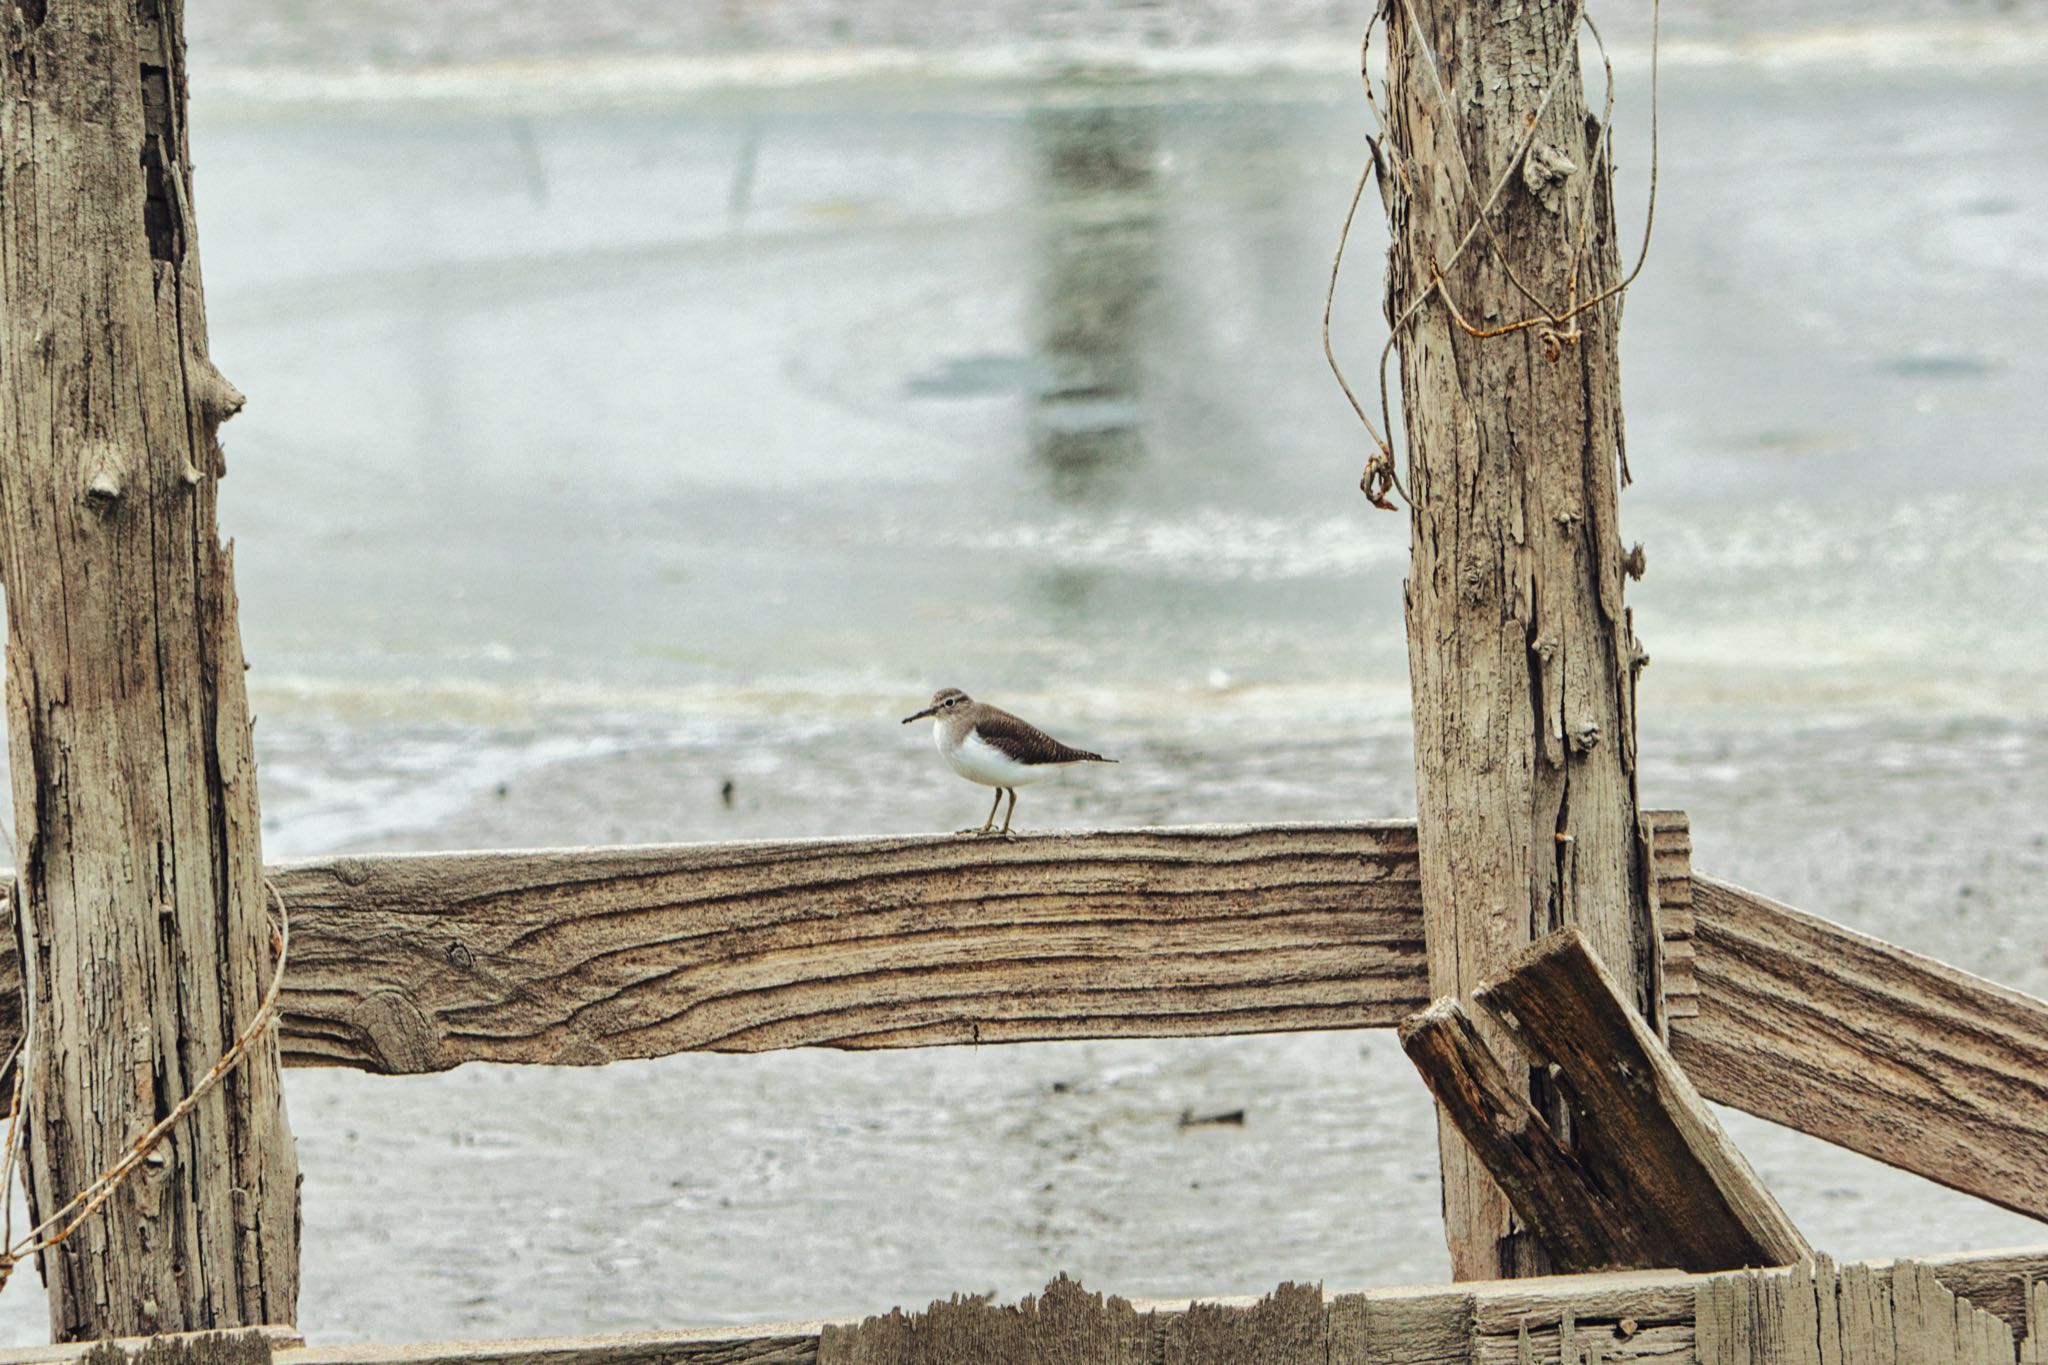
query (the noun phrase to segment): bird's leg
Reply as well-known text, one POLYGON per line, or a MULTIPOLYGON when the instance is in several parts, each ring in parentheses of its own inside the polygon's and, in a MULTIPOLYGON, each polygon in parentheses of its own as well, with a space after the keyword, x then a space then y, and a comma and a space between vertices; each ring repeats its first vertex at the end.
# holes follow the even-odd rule
MULTIPOLYGON (((1011 833, 1011 820, 1013 816, 1017 799, 1017 792, 1015 788, 1008 789, 1010 800, 1008 809, 1005 813, 1004 822, 1000 834, 1008 837, 1011 833)), ((993 823, 993 809, 990 818, 993 823)), ((998 791, 999 800, 1002 792, 998 791)))
POLYGON ((1003 790, 999 787, 995 793, 995 798, 988 816, 982 827, 961 830, 956 833, 963 834, 987 835, 993 831, 996 811, 1002 800, 1003 790))

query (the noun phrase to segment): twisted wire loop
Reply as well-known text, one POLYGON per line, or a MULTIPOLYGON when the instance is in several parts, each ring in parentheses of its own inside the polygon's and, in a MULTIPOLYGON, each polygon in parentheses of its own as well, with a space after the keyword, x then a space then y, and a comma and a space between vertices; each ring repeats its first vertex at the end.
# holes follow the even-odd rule
POLYGON ((4 1159, 0 1159, 0 1203, 6 1206, 0 1218, 0 1290, 4 1290, 18 1263, 64 1242, 99 1211, 185 1117, 245 1059, 276 1021, 289 951, 289 918, 285 899, 273 880, 264 883, 274 903, 277 917, 269 935, 275 960, 273 976, 258 1009, 248 1024, 185 1097, 136 1140, 113 1163, 48 1216, 16 1238, 12 1226, 11 1184, 20 1153, 24 1071, 20 1041, 0 1071, 13 1070, 12 1094, 8 1112, 4 1159))
POLYGON ((1410 0, 1384 0, 1369 19, 1361 41, 1360 71, 1375 130, 1366 135, 1369 156, 1347 206, 1333 259, 1322 319, 1323 350, 1330 369, 1373 444, 1360 479, 1360 489, 1375 507, 1396 511, 1390 492, 1411 505, 1393 443, 1388 368, 1402 336, 1431 300, 1440 301, 1453 325, 1474 340, 1492 340, 1534 329, 1549 361, 1580 340, 1578 317, 1624 295, 1645 268, 1655 225, 1659 168, 1658 90, 1662 0, 1652 0, 1650 75, 1650 159, 1646 213, 1638 258, 1623 278, 1583 299, 1578 296, 1589 244, 1593 197, 1611 160, 1615 84, 1612 60, 1583 0, 1576 0, 1570 29, 1584 25, 1593 40, 1605 74, 1604 102, 1573 240, 1563 302, 1547 302, 1516 273, 1492 220, 1509 180, 1524 164, 1547 110, 1573 65, 1575 52, 1562 52, 1544 84, 1544 93, 1512 155, 1481 199, 1455 102, 1442 81, 1441 66, 1410 0), (1370 68, 1374 36, 1383 21, 1391 27, 1397 11, 1417 46, 1439 112, 1449 127, 1464 195, 1480 201, 1448 259, 1429 262, 1429 279, 1397 310, 1389 306, 1389 331, 1378 360, 1380 420, 1376 426, 1355 394, 1337 358, 1331 336, 1331 316, 1348 237, 1367 182, 1376 181, 1386 202, 1391 174, 1397 193, 1412 202, 1414 185, 1405 157, 1387 148, 1389 122, 1375 93, 1370 68), (1451 296, 1445 277, 1481 235, 1504 275, 1533 310, 1512 321, 1484 328, 1469 321, 1451 296))

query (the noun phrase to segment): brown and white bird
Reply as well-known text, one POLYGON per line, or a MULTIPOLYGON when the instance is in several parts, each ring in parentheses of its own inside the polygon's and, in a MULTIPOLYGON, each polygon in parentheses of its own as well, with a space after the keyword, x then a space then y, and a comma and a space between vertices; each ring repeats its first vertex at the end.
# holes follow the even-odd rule
POLYGON ((944 688, 935 693, 930 706, 903 720, 904 725, 930 716, 936 719, 934 730, 937 751, 958 774, 976 783, 996 788, 995 800, 983 827, 958 831, 964 834, 1009 834, 1019 786, 1039 781, 1066 767, 1085 762, 1112 763, 1117 761, 1064 744, 1018 717, 996 707, 975 701, 958 688, 944 688), (995 812, 1007 790, 1011 800, 1000 831, 994 828, 995 812))

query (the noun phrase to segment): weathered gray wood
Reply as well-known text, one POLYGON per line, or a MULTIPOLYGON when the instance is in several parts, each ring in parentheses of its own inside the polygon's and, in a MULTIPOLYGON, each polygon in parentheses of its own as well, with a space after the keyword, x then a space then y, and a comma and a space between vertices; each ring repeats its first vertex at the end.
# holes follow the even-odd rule
MULTIPOLYGON (((939 836, 527 852, 374 856, 274 865, 268 872, 292 908, 295 945, 284 1004, 286 1063, 411 1073, 476 1061, 594 1063, 694 1049, 748 1051, 800 1045, 870 1048, 1074 1037, 1188 1036, 1295 1029, 1391 1026, 1426 1003, 1412 822, 1358 825, 1202 827, 1031 835, 998 844, 939 836)), ((1665 897, 1684 898, 1690 877, 1683 815, 1664 813, 1658 875, 1665 897)), ((10 946, 0 941, 0 999, 19 974, 10 946)))
POLYGON ((1700 1089, 1709 1096, 2021 1212, 2048 1217, 2048 1003, 1714 879, 1700 876, 1695 883, 1700 1008, 1698 1017, 1674 1022, 1671 1050, 1700 1089))
POLYGON ((1317 1286, 1286 1283, 1253 1305, 1234 1308, 1199 1302, 1161 1321, 1162 1348, 1158 1365, 1239 1365, 1254 1360, 1266 1365, 1329 1365, 1329 1325, 1321 1291, 1317 1286))
MULTIPOLYGON (((1654 1361, 1661 1365, 1697 1365, 1695 1317, 1735 1303, 1741 1323, 1751 1324, 1758 1295, 1744 1285, 1769 1285, 1770 1300, 1794 1323, 1815 1319, 1824 1365, 1864 1365, 1841 1349, 1858 1301, 1871 1322, 1893 1298, 1894 1263, 1873 1261, 1840 1268, 1834 1318, 1818 1310, 1812 1266, 1705 1276, 1666 1270, 1376 1289, 1329 1298, 1323 1315, 1329 1365, 1506 1365, 1521 1358, 1525 1335, 1535 1361, 1557 1362, 1567 1331, 1575 1365, 1654 1361)), ((295 1347, 279 1342, 275 1365, 781 1365, 818 1360, 822 1335, 840 1348, 877 1322, 910 1336, 874 1338, 873 1350, 906 1340, 910 1352, 932 1350, 941 1339, 922 1314, 894 1314, 878 1319, 543 1340, 295 1347)), ((1047 1360, 1092 1358, 1056 1353, 1057 1323, 1070 1320, 1082 1343, 1102 1343, 1105 1323, 1124 1325, 1107 1334, 1109 1360, 1128 1350, 1134 1320, 1149 1360, 1165 1361, 1167 1348, 1181 1314, 1200 1312, 1209 1341, 1225 1340, 1227 1318, 1278 1314, 1288 1323, 1300 1324, 1315 1290, 1293 1285, 1267 1297, 1123 1302, 1057 1282, 1025 1312, 968 1299, 933 1305, 956 1343, 968 1332, 995 1333, 1004 1350, 1034 1332, 1047 1360), (974 1314, 1004 1319, 1001 1328, 964 1323, 974 1314)), ((1953 1254, 1900 1264, 1925 1277, 1907 1290, 1915 1303, 1937 1299, 1929 1284, 1966 1299, 2014 1337, 2026 1329, 2026 1287, 2041 1299, 2048 1274, 2048 1246, 2022 1251, 1953 1254)), ((0 1365, 76 1365, 89 1347, 69 1346, 0 1353, 0 1365)), ((1967 1323, 1987 1341, 1995 1336, 1979 1317, 1967 1323)), ((904 1360, 938 1359, 911 1353, 904 1360)))
MULTIPOLYGON (((1531 939, 1564 924, 1580 925, 1638 1010, 1661 1032, 1655 917, 1643 856, 1636 784, 1635 682, 1641 654, 1623 604, 1625 549, 1618 530, 1621 424, 1617 353, 1618 299, 1573 312, 1619 277, 1611 211, 1611 171, 1587 113, 1579 64, 1578 7, 1562 3, 1480 8, 1456 0, 1400 0, 1386 9, 1388 154, 1379 185, 1392 237, 1385 304, 1398 354, 1412 516, 1406 604, 1431 996, 1462 996, 1531 939), (1485 337, 1537 311, 1549 322, 1485 337)), ((1542 1261, 1512 1227, 1507 1203, 1449 1123, 1440 1122, 1447 1233, 1458 1279, 1537 1272, 1542 1261)))
POLYGON ((483 1340, 391 1345, 318 1346, 276 1353, 273 1365, 813 1365, 817 1360, 822 1323, 788 1323, 752 1328, 714 1328, 661 1333, 613 1334, 575 1338, 483 1340))
MULTIPOLYGON (((1265 1030, 1392 1026, 1427 1003, 1411 824, 1246 827, 1031 836, 998 847, 940 838, 344 858, 269 868, 293 908, 295 946, 283 1021, 286 1062, 394 1072, 440 1069, 467 1061, 598 1062, 696 1048, 879 1047, 1060 1037, 1169 1037, 1265 1030), (863 955, 851 975, 839 959, 842 946, 863 955)), ((2048 1004, 1712 879, 1690 877, 1684 817, 1657 812, 1659 886, 1667 944, 1672 1050, 1703 1094, 2034 1216, 2048 1216, 2048 1004), (1675 993, 1697 979, 1704 995, 1675 993)), ((0 1002, 14 997, 20 968, 11 943, 0 940, 0 1002)))
POLYGON ((1532 1060, 1551 1063, 1554 1081, 1568 1102, 1587 1166, 1605 1180, 1615 1215, 1639 1228, 1657 1261, 1691 1271, 1725 1270, 1748 1265, 1786 1265, 1814 1254, 1686 1077, 1576 930, 1566 927, 1525 949, 1500 980, 1479 987, 1473 1000, 1516 1037, 1532 1060))
MULTIPOLYGON (((76 0, 0 6, 0 551, 8 620, 8 710, 22 932, 34 960, 28 1174, 32 1209, 52 1215, 193 1088, 257 1011, 272 969, 259 842, 258 806, 230 557, 217 535, 218 427, 243 401, 209 361, 193 213, 180 0, 76 0)), ((147 1166, 69 1240, 42 1258, 55 1337, 70 1339, 293 1320, 298 1286, 296 1161, 282 1101, 274 1034, 202 1102, 147 1166)))
POLYGON ((1525 1066, 1515 1059, 1521 1074, 1511 1077, 1456 1001, 1446 998, 1400 1025, 1400 1042, 1437 1100, 1442 1113, 1464 1137, 1559 1273, 1660 1265, 1649 1230, 1636 1221, 1634 1207, 1617 1207, 1597 1175, 1588 1171, 1577 1153, 1563 1142, 1529 1100, 1525 1066))
POLYGON ((279 880, 307 936, 295 952, 288 1047, 300 1057, 393 1071, 431 1070, 470 1060, 591 1063, 695 1049, 754 1051, 795 1046, 890 1047, 1074 1037, 1216 1034, 1389 1023, 1419 1005, 1412 825, 1185 828, 971 840, 943 836, 350 860, 291 869, 279 880))
POLYGON ((1930 1266, 1904 1261, 1883 1275, 1866 1266, 1847 1266, 1838 1274, 1826 1260, 1773 1273, 1748 1273, 1717 1277, 1702 1284, 1698 1294, 1694 1355, 1699 1365, 2008 1365, 2015 1360, 2015 1335, 2009 1323, 1957 1296, 1930 1266))
POLYGON ((271 1325, 236 1330, 230 1333, 190 1333, 108 1339, 82 1344, 59 1344, 10 1350, 0 1355, 9 1365, 76 1365, 88 1357, 111 1359, 105 1352, 115 1352, 120 1362, 130 1362, 152 1344, 173 1349, 193 1347, 247 1354, 248 1358, 268 1363, 278 1349, 304 1347, 304 1340, 295 1327, 271 1325))
POLYGON ((82 1356, 82 1365, 272 1365, 272 1339, 260 1330, 245 1331, 180 1334, 125 1341, 107 1340, 99 1342, 82 1356))
POLYGON ((1038 1296, 1026 1296, 1018 1305, 995 1305, 980 1299, 955 1297, 916 1314, 896 1310, 852 1326, 825 1326, 819 1342, 818 1365, 951 1365, 969 1360, 994 1365, 1032 1365, 1072 1362, 1076 1365, 1154 1365, 1158 1328, 1150 1313, 1141 1313, 1126 1300, 1089 1293, 1063 1275, 1038 1296))

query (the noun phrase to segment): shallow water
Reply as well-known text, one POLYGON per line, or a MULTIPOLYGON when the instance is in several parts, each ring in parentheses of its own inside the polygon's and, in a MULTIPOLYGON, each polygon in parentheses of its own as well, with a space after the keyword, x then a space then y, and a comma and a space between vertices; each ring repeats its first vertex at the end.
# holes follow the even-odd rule
MULTIPOLYGON (((1175 40, 1151 75, 969 79, 934 58, 899 70, 874 54, 902 37, 850 34, 856 77, 674 79, 636 67, 622 94, 559 62, 490 71, 488 99, 429 81, 518 55, 466 46, 491 27, 424 17, 377 52, 244 0, 194 16, 195 139, 214 353, 253 401, 229 429, 222 516, 237 542, 270 854, 809 835, 958 827, 986 807, 897 722, 939 683, 979 690, 1124 763, 1026 791, 1018 820, 1039 825, 1399 816, 1412 808, 1399 590, 1407 528, 1357 496, 1363 442, 1322 364, 1316 321, 1365 123, 1344 71, 1336 10, 1254 30, 1339 54, 1334 68, 1175 40), (285 79, 366 69, 395 83, 285 79)), ((1652 569, 1632 599, 1654 661, 1643 687, 1644 799, 1692 812, 1699 867, 2024 988, 2048 992, 2048 938, 2028 911, 2048 870, 2048 474, 2038 433, 2048 378, 2048 93, 2031 9, 1990 22, 1959 6, 1944 22, 2015 34, 2004 57, 1963 76, 1941 45, 1866 22, 1844 46, 1770 37, 1753 14, 1679 27, 1693 54, 1665 71, 1661 192, 1652 266, 1629 301, 1625 361, 1634 487, 1623 512, 1652 569)), ((306 1176, 305 1329, 320 1339, 538 1334, 857 1313, 961 1291, 1019 1295, 1063 1269, 1118 1293, 1259 1292, 1288 1277, 1346 1288, 1443 1275, 1429 1106, 1389 1036, 1338 1035, 669 1060, 595 1070, 482 1068, 408 1080, 294 1071, 287 1086, 306 1176), (1182 1129, 1179 1115, 1241 1109, 1244 1127, 1182 1129)), ((1735 1135, 1811 1238, 1842 1257, 2047 1240, 2037 1225, 1738 1115, 1735 1135)), ((1338 307, 1339 350, 1364 375, 1378 346, 1379 234, 1368 199, 1338 307)), ((1643 193, 1642 70, 1623 61, 1622 194, 1643 193)), ((41 1339, 41 1306, 26 1282, 0 1298, 5 1341, 41 1339)), ((1134 7, 1081 7, 1090 39, 1129 41, 1134 7)), ((596 41, 578 60, 648 56, 648 44, 596 41)), ((759 33, 711 51, 812 51, 759 33)), ((652 53, 697 51, 678 27, 652 53)))

